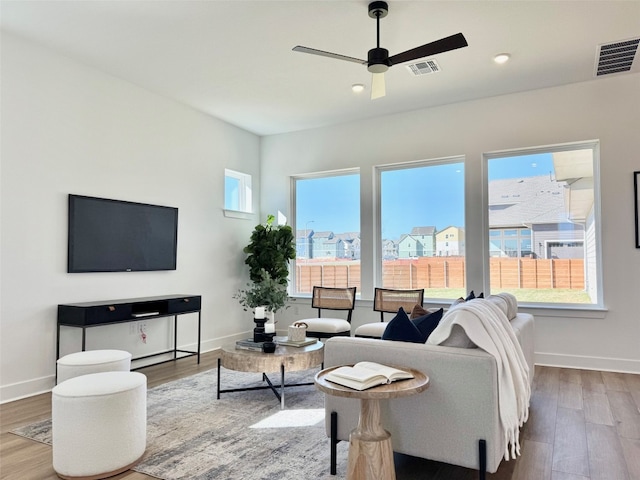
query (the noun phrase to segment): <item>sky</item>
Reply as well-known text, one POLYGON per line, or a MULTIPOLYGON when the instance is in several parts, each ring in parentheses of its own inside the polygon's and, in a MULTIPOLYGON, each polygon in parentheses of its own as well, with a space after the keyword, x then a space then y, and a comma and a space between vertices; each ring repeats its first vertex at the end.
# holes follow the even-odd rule
MULTIPOLYGON (((402 234, 409 233, 414 226, 434 226, 439 231, 450 225, 464 226, 464 162, 426 166, 395 170, 381 171, 381 210, 382 238, 398 240, 402 234)), ((360 231, 360 200, 359 175, 351 174, 298 180, 296 187, 297 214, 296 225, 298 230, 331 231, 337 233, 360 231)), ((489 159, 489 180, 544 175, 554 171, 551 154, 538 154, 514 157, 489 159)))

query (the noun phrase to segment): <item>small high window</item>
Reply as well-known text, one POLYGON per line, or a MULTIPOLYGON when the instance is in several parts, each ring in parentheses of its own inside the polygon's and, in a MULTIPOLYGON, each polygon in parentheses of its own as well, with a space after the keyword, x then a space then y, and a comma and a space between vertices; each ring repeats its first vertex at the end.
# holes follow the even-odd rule
POLYGON ((251 175, 239 172, 229 169, 225 169, 224 207, 224 209, 239 212, 252 213, 252 182, 251 175))

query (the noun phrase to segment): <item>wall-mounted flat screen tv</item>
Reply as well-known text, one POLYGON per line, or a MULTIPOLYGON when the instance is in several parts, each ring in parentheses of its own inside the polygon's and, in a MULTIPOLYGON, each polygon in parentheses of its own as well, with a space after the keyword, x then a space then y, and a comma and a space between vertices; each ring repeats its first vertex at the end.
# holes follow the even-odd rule
POLYGON ((70 194, 68 200, 68 273, 176 270, 178 209, 171 207, 84 196, 70 194))

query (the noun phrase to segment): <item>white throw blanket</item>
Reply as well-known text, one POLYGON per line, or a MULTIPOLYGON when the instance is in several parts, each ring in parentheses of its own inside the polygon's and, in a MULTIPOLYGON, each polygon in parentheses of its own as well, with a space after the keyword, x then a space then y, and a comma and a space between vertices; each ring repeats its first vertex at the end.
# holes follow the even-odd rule
POLYGON ((520 345, 505 313, 495 303, 482 299, 475 299, 455 306, 448 311, 428 339, 427 343, 436 345, 445 344, 456 324, 463 329, 473 343, 496 358, 498 370, 499 413, 506 445, 504 458, 509 461, 511 448, 511 459, 520 455, 519 430, 528 417, 530 396, 529 369, 520 345))

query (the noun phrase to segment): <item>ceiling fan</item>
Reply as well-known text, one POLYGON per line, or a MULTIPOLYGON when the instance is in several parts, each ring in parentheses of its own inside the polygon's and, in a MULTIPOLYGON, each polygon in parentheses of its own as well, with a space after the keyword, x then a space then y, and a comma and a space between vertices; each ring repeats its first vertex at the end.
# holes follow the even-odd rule
POLYGON ((368 51, 368 59, 364 60, 348 56, 302 46, 293 47, 293 51, 312 54, 367 65, 367 69, 372 73, 371 100, 385 96, 385 89, 384 74, 391 66, 425 57, 434 55, 468 46, 465 36, 460 33, 390 56, 388 50, 380 47, 380 19, 388 15, 388 4, 384 1, 372 1, 368 7, 369 16, 376 19, 377 29, 377 47, 368 51))

